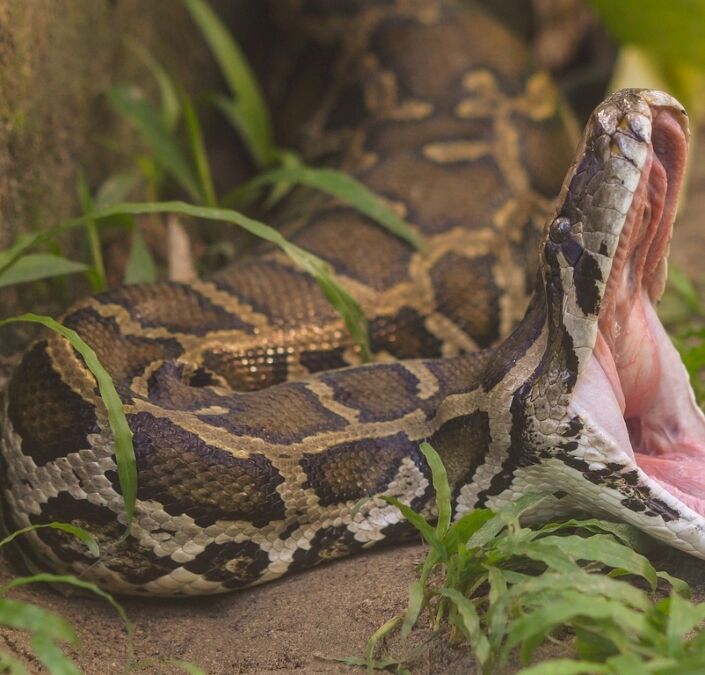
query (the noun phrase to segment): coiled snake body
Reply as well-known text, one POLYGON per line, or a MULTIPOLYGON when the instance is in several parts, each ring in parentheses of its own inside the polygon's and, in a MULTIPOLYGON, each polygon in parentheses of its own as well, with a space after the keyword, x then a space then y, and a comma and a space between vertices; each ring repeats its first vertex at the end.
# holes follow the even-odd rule
POLYGON ((280 254, 267 250, 191 286, 169 283, 123 287, 78 303, 62 319, 91 345, 116 382, 133 434, 140 479, 136 514, 123 541, 125 517, 105 409, 82 359, 59 337, 44 339, 29 349, 10 383, 2 421, 3 495, 11 525, 18 527, 57 520, 73 522, 97 534, 103 549, 98 561, 68 535, 46 528, 27 535, 33 554, 54 570, 72 571, 115 591, 166 595, 214 593, 257 583, 411 533, 407 522, 378 495, 392 495, 432 517, 430 476, 418 443, 428 439, 446 463, 457 516, 479 505, 498 506, 526 492, 549 491, 557 494, 547 513, 584 509, 615 515, 678 547, 705 556, 705 539, 698 491, 676 481, 672 467, 698 461, 705 428, 678 360, 652 310, 665 278, 665 256, 685 159, 687 126, 679 103, 661 92, 619 91, 594 112, 554 212, 551 207, 574 145, 569 127, 549 78, 529 66, 523 48, 483 12, 448 2, 401 0, 396 2, 300 2, 300 21, 310 38, 338 41, 337 78, 309 128, 309 145, 356 176, 402 214, 425 240, 425 251, 417 252, 358 213, 320 195, 298 194, 283 217, 294 241, 328 260, 369 317, 370 340, 377 364, 359 365, 360 355, 315 283, 280 254), (353 506, 363 497, 372 497, 353 514, 353 506))

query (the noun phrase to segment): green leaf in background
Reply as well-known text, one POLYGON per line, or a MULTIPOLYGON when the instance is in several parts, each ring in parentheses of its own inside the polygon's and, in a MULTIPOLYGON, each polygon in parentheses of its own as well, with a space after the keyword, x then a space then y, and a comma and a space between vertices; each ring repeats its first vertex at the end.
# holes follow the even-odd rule
MULTIPOLYGON (((107 283, 100 239, 98 233, 96 225, 93 220, 89 219, 85 221, 85 227, 91 255, 93 262, 93 267, 87 275, 94 292, 104 291, 107 287, 107 283)), ((82 211, 85 215, 89 216, 94 207, 93 201, 84 175, 81 171, 78 178, 77 191, 82 211)))
POLYGON ((645 46, 648 50, 671 62, 687 62, 700 69, 705 69, 705 40, 703 40, 703 26, 705 26, 705 2, 701 0, 682 0, 666 3, 661 0, 590 0, 609 28, 621 42, 629 42, 645 46))
POLYGON ((204 198, 205 205, 213 207, 217 206, 217 200, 211 174, 210 166, 199 120, 192 102, 186 92, 182 91, 180 96, 189 144, 200 183, 200 191, 204 198))
POLYGON ((128 284, 147 283, 156 281, 157 277, 157 268, 152 255, 146 243, 139 227, 135 224, 132 234, 132 244, 125 273, 124 283, 128 284))
POLYGON ((141 172, 137 169, 130 169, 128 170, 115 173, 108 177, 99 187, 95 194, 94 203, 95 208, 102 208, 118 202, 125 201, 132 190, 137 186, 141 179, 141 172))
MULTIPOLYGON (((232 223, 261 238, 278 246, 301 268, 313 276, 330 302, 341 315, 349 331, 359 348, 363 360, 370 360, 367 324, 365 317, 358 304, 335 279, 329 265, 320 258, 288 241, 275 229, 236 211, 225 209, 199 206, 177 201, 168 202, 130 203, 117 204, 94 212, 91 218, 98 219, 124 214, 134 215, 160 213, 172 213, 210 220, 232 223)), ((64 222, 59 229, 64 229, 81 225, 84 221, 84 217, 64 222)))
POLYGON ((705 42, 702 31, 705 24, 705 0, 680 0, 668 3, 660 0, 590 0, 608 28, 625 47, 619 57, 613 80, 613 88, 638 87, 664 88, 672 92, 688 107, 693 118, 699 118, 705 108, 702 103, 705 86, 705 42))
MULTIPOLYGON (((110 376, 100 363, 93 349, 73 330, 59 323, 51 317, 27 313, 19 316, 0 320, 0 326, 11 323, 28 322, 41 324, 66 338, 72 346, 83 358, 86 365, 96 379, 101 397, 107 409, 109 424, 115 441, 115 454, 119 481, 123 496, 128 524, 133 518, 137 492, 137 471, 131 431, 126 420, 122 403, 110 376)), ((95 219, 99 217, 96 211, 95 219)))
POLYGON ((89 269, 86 264, 70 260, 56 255, 41 253, 24 255, 16 259, 14 263, 4 271, 0 273, 0 287, 7 286, 85 271, 89 269))
POLYGON ((444 537, 450 525, 452 514, 451 493, 446 470, 440 457, 433 447, 427 442, 420 443, 420 449, 431 469, 433 486, 435 494, 438 517, 436 528, 436 533, 438 537, 444 537))
POLYGON ((161 118, 164 128, 169 132, 173 132, 178 124, 181 114, 181 107, 176 88, 165 68, 139 43, 133 40, 128 40, 128 44, 131 49, 150 71, 156 82, 160 93, 160 106, 161 118))
POLYGON ((276 160, 278 152, 274 145, 270 116, 259 86, 242 51, 222 21, 204 0, 182 0, 198 26, 211 51, 232 94, 232 98, 219 95, 214 98, 214 102, 239 133, 257 165, 262 168, 270 165, 276 160))
POLYGON ((165 125, 159 113, 149 101, 134 87, 126 85, 115 85, 109 92, 109 99, 114 109, 126 117, 139 132, 154 154, 155 158, 178 183, 193 200, 197 202, 206 201, 201 193, 198 181, 182 152, 181 148, 165 125))
POLYGON ((252 188, 267 184, 294 183, 317 189, 340 199, 385 227, 394 234, 409 243, 417 249, 422 249, 422 242, 403 219, 399 217, 365 186, 354 178, 340 171, 332 169, 320 169, 303 166, 290 166, 272 170, 255 178, 246 185, 252 188))

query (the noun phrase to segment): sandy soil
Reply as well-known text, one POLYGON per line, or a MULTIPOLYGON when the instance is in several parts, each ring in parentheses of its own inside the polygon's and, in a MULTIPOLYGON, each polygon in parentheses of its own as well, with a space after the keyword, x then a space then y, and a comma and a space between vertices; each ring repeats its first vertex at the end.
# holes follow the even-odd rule
MULTIPOLYGON (((195 663, 211 675, 242 673, 347 673, 353 670, 327 659, 362 654, 368 637, 383 623, 405 607, 407 589, 425 549, 419 544, 367 553, 276 582, 263 587, 219 597, 189 600, 155 601, 124 599, 125 608, 136 626, 133 664, 136 671, 155 675, 181 672, 169 659, 183 659, 195 663)), ((13 596, 29 599, 66 617, 75 626, 81 641, 74 658, 87 675, 110 675, 123 672, 130 661, 125 632, 118 617, 108 605, 92 598, 63 597, 47 589, 19 590, 13 596)), ((694 164, 688 204, 681 214, 674 239, 672 259, 690 275, 702 281, 705 277, 702 261, 705 247, 705 164, 694 164)), ((426 643, 409 663, 414 674, 474 673, 472 657, 466 649, 456 649, 437 639, 426 643)), ((656 565, 690 581, 699 599, 705 597, 705 563, 668 549, 660 549, 654 557, 656 565)), ((0 631, 0 650, 13 652, 25 661, 31 673, 43 672, 31 655, 25 636, 11 631, 0 631)), ((394 639, 384 647, 387 651, 402 658, 431 635, 419 629, 406 644, 394 639)), ((544 658, 564 652, 564 647, 551 647, 541 652, 544 658)), ((8 579, 11 573, 6 566, 0 569, 0 582, 8 579)), ((703 133, 696 158, 705 151, 703 133)), ((508 672, 517 670, 515 663, 508 672)))

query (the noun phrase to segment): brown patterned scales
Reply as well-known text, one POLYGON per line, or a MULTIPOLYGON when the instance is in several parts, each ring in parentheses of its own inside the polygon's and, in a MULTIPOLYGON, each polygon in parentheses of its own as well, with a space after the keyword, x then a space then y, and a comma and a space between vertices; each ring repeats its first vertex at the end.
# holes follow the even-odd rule
MULTIPOLYGON (((612 99, 591 121, 576 170, 568 177, 560 208, 569 227, 551 228, 539 247, 539 233, 572 151, 571 131, 549 79, 529 65, 524 49, 493 20, 473 7, 440 1, 347 2, 303 0, 293 21, 307 40, 336 45, 335 79, 308 127, 306 149, 319 148, 327 161, 345 168, 399 211, 425 240, 425 252, 417 252, 352 209, 320 195, 301 193, 292 199, 282 221, 296 243, 328 260, 369 317, 371 343, 376 360, 427 358, 310 374, 360 362, 359 354, 315 283, 280 253, 267 250, 192 285, 165 283, 119 288, 76 304, 63 319, 89 342, 115 380, 133 432, 139 473, 138 501, 129 539, 118 541, 124 527, 124 513, 105 410, 82 360, 58 337, 40 341, 28 351, 10 385, 3 427, 4 497, 13 526, 57 520, 74 522, 98 534, 103 550, 98 561, 64 533, 42 529, 26 538, 35 556, 54 569, 77 572, 117 591, 170 595, 218 592, 264 581, 410 532, 397 510, 374 498, 352 516, 353 505, 362 497, 389 493, 429 514, 431 488, 419 441, 430 439, 447 465, 458 514, 478 504, 499 504, 528 489, 575 482, 573 505, 595 500, 594 462, 584 460, 585 444, 594 442, 589 419, 572 412, 572 392, 595 344, 600 300, 630 202, 618 186, 603 194, 595 186, 649 180, 640 145, 652 150, 650 135, 622 148, 624 120, 640 114, 644 126, 662 109, 675 120, 682 112, 673 100, 633 93, 612 99), (624 166, 595 150, 601 138, 610 137, 624 166), (618 202, 625 213, 606 222, 600 208, 618 202), (539 283, 527 312, 540 249, 539 283), (517 330, 495 349, 489 350, 509 333, 527 311, 517 330)), ((634 499, 634 484, 621 496, 626 464, 613 462, 601 480, 619 495, 611 500, 634 499)), ((677 195, 681 166, 674 162, 667 168, 677 195)))

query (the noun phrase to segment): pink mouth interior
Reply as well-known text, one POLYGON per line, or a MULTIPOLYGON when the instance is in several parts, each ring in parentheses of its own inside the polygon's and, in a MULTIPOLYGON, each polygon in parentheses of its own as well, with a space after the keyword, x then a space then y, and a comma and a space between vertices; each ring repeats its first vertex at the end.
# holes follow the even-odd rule
POLYGON ((674 497, 701 515, 705 515, 705 418, 695 403, 685 368, 656 315, 654 304, 660 296, 665 278, 665 260, 685 165, 686 141, 683 130, 668 109, 655 109, 653 121, 653 142, 622 233, 603 301, 596 347, 575 391, 578 404, 588 410, 592 419, 635 464, 674 497))

